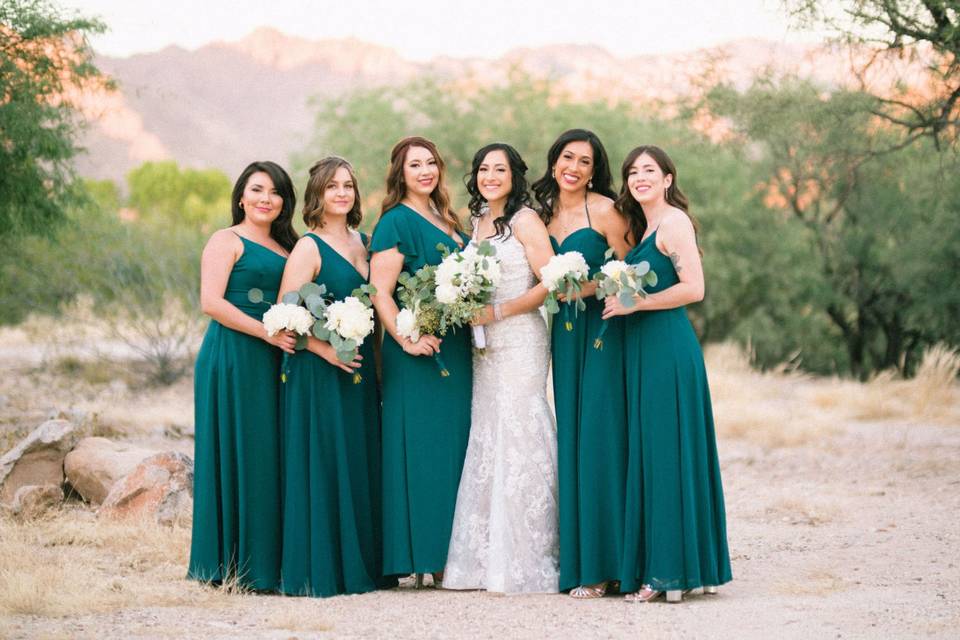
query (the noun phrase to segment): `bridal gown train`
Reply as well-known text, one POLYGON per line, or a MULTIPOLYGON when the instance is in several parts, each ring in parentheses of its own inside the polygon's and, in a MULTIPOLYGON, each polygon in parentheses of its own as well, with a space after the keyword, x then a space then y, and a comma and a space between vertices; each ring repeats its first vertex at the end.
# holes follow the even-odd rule
MULTIPOLYGON (((443 586, 452 589, 481 589, 503 593, 552 593, 558 591, 557 441, 555 422, 546 399, 546 387, 550 342, 545 323, 538 309, 486 325, 486 353, 474 356, 471 430, 457 500, 443 586)), ((506 238, 490 239, 501 262, 502 279, 494 294, 494 303, 501 303, 524 294, 536 281, 521 244, 512 233, 506 238)), ((522 211, 519 215, 536 215, 531 211, 522 211)))

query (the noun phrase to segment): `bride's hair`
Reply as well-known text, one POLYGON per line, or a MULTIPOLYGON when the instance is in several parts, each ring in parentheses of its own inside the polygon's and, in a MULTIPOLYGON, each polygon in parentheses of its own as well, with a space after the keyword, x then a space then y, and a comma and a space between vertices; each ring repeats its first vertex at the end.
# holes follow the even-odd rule
POLYGON ((485 146, 476 152, 473 158, 471 172, 464 177, 467 190, 471 197, 468 206, 472 220, 478 218, 482 215, 486 201, 480 193, 477 178, 480 167, 488 154, 494 151, 503 151, 507 158, 511 174, 511 189, 508 195, 503 216, 493 221, 497 236, 505 238, 510 234, 510 221, 514 214, 525 207, 531 207, 531 200, 528 190, 528 183, 526 178, 527 166, 515 148, 505 143, 493 143, 485 146))

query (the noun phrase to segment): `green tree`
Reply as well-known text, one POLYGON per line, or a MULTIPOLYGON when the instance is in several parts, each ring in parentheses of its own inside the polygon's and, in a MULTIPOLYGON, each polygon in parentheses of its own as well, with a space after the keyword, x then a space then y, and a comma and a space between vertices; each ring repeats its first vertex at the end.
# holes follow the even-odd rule
POLYGON ((127 203, 147 220, 180 226, 185 225, 206 231, 223 224, 229 219, 230 199, 232 184, 225 174, 215 169, 202 170, 189 168, 180 168, 175 161, 147 162, 130 171, 127 176, 129 192, 127 203))
POLYGON ((728 87, 716 88, 709 98, 716 112, 730 118, 745 145, 757 155, 754 162, 770 212, 780 215, 778 246, 787 238, 801 237, 807 248, 805 269, 796 274, 808 280, 786 286, 794 298, 785 309, 811 311, 830 322, 844 344, 846 356, 835 360, 836 369, 863 378, 880 369, 895 368, 908 374, 924 347, 951 336, 945 332, 943 313, 930 301, 938 299, 937 286, 945 286, 940 266, 931 260, 934 247, 947 262, 956 252, 941 239, 956 236, 959 222, 948 215, 957 205, 941 196, 948 180, 941 164, 953 156, 937 153, 932 142, 893 154, 875 153, 889 143, 890 134, 867 107, 873 99, 862 93, 847 91, 824 92, 807 81, 788 79, 778 82, 764 77, 742 94, 728 87))
POLYGON ((863 80, 871 69, 891 60, 908 60, 926 76, 928 87, 916 92, 916 81, 889 87, 889 91, 872 94, 875 102, 870 108, 871 113, 901 128, 907 137, 894 142, 894 149, 928 136, 939 150, 942 142, 956 141, 960 119, 960 5, 954 0, 845 0, 839 3, 822 0, 784 0, 785 7, 801 26, 824 26, 834 32, 839 40, 861 51, 866 47, 874 55, 854 57, 853 71, 863 80))
POLYGON ((78 151, 75 139, 80 120, 72 97, 78 91, 109 87, 109 82, 92 63, 92 52, 88 46, 87 35, 105 30, 102 22, 60 12, 47 0, 0 0, 0 167, 0 236, 48 230, 64 219, 64 211, 84 195, 74 181, 71 160, 78 151))

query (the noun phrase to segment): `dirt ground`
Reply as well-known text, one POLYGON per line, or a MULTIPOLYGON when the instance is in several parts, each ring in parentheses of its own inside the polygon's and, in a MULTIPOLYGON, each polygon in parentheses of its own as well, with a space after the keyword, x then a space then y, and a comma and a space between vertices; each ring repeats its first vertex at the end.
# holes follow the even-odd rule
MULTIPOLYGON (((867 384, 811 378, 792 373, 754 373, 730 347, 707 353, 715 402, 734 578, 717 596, 691 595, 682 604, 626 604, 619 595, 582 603, 563 596, 500 596, 479 592, 415 591, 408 582, 391 591, 323 599, 252 595, 202 587, 183 579, 189 548, 189 529, 100 521, 86 506, 75 502, 31 522, 0 518, 0 638, 638 638, 893 638, 906 637, 957 638, 960 622, 960 395, 955 382, 901 381, 885 375, 867 384)), ((98 365, 90 370, 61 354, 28 354, 20 348, 22 334, 0 333, 0 435, 9 441, 53 412, 74 416, 90 432, 188 452, 192 449, 192 382, 187 379, 163 390, 137 384, 125 365, 98 365)))

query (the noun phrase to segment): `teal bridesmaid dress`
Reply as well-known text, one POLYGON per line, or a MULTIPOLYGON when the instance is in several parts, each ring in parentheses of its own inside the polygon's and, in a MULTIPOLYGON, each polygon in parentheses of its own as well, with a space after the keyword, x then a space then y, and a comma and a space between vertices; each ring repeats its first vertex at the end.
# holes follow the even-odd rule
MULTIPOLYGON (((628 419, 628 456, 623 590, 634 591, 647 584, 660 591, 681 590, 724 584, 732 579, 727 542, 724 501, 707 377, 701 349, 684 307, 665 310, 641 311, 626 316, 625 342, 628 419)), ((655 231, 629 252, 627 262, 648 261, 660 280, 651 293, 671 287, 680 281, 670 259, 657 249, 655 231)))
MULTIPOLYGON (((380 445, 380 415, 373 347, 374 336, 367 337, 360 349, 363 364, 358 371, 363 379, 354 385, 353 376, 310 352, 302 350, 289 358, 282 392, 283 474, 283 542, 281 591, 290 595, 328 596, 372 591, 379 586, 382 568, 380 445)), ((308 233, 320 252, 322 268, 313 282, 324 285, 329 295, 340 301, 366 282, 369 274, 360 274, 352 264, 317 235, 308 233)))
MULTIPOLYGON (((472 349, 469 330, 451 330, 442 339, 440 350, 450 375, 442 378, 433 357, 407 355, 389 333, 385 333, 382 354, 383 380, 383 401, 382 416, 384 557, 383 570, 386 575, 438 572, 444 569, 452 526, 456 497, 467 445, 471 419, 472 349)), ((455 251, 457 245, 452 238, 413 210, 401 204, 383 213, 373 233, 371 252, 395 248, 404 256, 403 271, 411 274, 426 264, 440 264, 441 258, 438 242, 455 251)), ((461 234, 464 244, 470 239, 461 234)))
MULTIPOLYGON (((280 441, 279 420, 280 392, 279 370, 281 351, 263 340, 222 326, 211 320, 195 365, 195 440, 194 509, 189 578, 216 583, 235 579, 244 587, 260 591, 276 590, 280 575, 281 536, 280 441)), ((244 250, 231 271, 224 298, 248 315, 259 320, 276 298, 286 258, 260 244, 241 237, 244 250), (264 303, 250 303, 248 293, 253 287, 264 291, 264 303)))
MULTIPOLYGON (((552 330, 553 383, 557 423, 558 453, 560 561, 560 590, 568 590, 579 585, 590 585, 609 580, 619 580, 622 560, 627 441, 623 351, 623 321, 619 318, 612 320, 605 334, 603 350, 594 349, 593 344, 602 323, 603 301, 591 297, 585 300, 587 308, 575 316, 572 307, 563 308, 554 319, 552 330), (565 329, 565 318, 572 321, 572 330, 565 329)), ((592 276, 603 264, 608 245, 600 233, 589 226, 574 231, 561 243, 550 237, 556 254, 577 250, 585 257, 592 276)))

